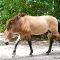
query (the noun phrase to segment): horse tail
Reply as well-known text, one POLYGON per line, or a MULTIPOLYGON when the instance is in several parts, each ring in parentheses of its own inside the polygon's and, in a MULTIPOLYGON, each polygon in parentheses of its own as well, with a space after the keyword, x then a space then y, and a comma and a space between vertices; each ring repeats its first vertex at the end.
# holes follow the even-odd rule
POLYGON ((58 20, 58 31, 60 34, 60 20, 58 20))

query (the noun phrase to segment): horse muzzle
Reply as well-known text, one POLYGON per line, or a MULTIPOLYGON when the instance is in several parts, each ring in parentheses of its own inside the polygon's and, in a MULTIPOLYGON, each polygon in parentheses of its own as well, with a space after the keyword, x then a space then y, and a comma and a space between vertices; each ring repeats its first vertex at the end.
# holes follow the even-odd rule
POLYGON ((9 45, 9 40, 7 38, 5 41, 4 39, 4 44, 7 45, 9 45))
POLYGON ((9 43, 7 42, 5 42, 5 45, 9 45, 9 43))

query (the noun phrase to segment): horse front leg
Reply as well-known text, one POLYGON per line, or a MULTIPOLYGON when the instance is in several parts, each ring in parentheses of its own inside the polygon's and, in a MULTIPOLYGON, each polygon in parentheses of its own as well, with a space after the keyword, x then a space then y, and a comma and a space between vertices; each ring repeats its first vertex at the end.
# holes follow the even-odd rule
POLYGON ((19 35, 16 42, 15 47, 14 45, 13 56, 14 56, 16 52, 17 45, 19 44, 20 40, 20 35, 19 35))
POLYGON ((28 44, 30 48, 30 54, 29 54, 31 57, 33 52, 32 45, 31 41, 28 41, 28 44))

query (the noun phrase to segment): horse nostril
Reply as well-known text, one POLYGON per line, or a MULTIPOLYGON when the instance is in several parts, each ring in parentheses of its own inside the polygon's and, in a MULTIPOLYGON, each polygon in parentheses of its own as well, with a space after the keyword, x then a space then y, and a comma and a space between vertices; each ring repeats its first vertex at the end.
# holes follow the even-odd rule
POLYGON ((9 45, 9 43, 7 42, 4 43, 7 45, 9 45))

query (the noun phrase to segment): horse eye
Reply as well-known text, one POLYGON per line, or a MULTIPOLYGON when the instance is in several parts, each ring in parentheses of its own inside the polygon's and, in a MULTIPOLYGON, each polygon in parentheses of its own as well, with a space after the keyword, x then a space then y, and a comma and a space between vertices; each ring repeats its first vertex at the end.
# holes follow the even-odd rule
POLYGON ((7 26, 7 27, 8 32, 11 28, 11 26, 7 26))
POLYGON ((7 30, 9 30, 9 27, 7 27, 7 30))

